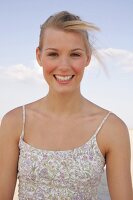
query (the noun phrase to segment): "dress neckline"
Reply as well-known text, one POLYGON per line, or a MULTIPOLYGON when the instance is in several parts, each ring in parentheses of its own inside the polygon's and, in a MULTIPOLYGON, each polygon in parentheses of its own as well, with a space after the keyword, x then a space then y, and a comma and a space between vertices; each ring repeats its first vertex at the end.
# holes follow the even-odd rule
POLYGON ((87 145, 91 144, 91 142, 93 139, 97 147, 98 151, 100 154, 103 160, 105 161, 105 159, 99 147, 97 142, 97 138, 96 137, 101 128, 107 119, 111 112, 112 111, 108 111, 108 112, 105 116, 100 124, 97 128, 96 130, 87 141, 88 142, 86 142, 79 146, 75 147, 71 148, 73 149, 63 150, 57 150, 43 149, 35 147, 31 144, 28 143, 24 141, 24 132, 25 116, 25 106, 23 106, 23 128, 20 138, 20 142, 29 148, 35 151, 38 151, 44 153, 51 153, 62 154, 73 153, 79 151, 84 148, 87 147, 89 146, 87 145))
POLYGON ((89 145, 94 144, 97 151, 102 160, 103 163, 105 163, 105 158, 102 153, 97 142, 96 134, 97 135, 96 133, 92 135, 88 141, 81 145, 77 147, 75 147, 71 149, 65 150, 55 150, 43 149, 35 147, 33 145, 26 142, 24 140, 21 134, 20 139, 19 146, 20 148, 22 144, 23 145, 28 148, 28 150, 30 149, 35 152, 38 152, 42 154, 47 154, 51 155, 55 154, 53 155, 65 156, 77 153, 82 151, 86 149, 88 151, 90 150, 89 145))

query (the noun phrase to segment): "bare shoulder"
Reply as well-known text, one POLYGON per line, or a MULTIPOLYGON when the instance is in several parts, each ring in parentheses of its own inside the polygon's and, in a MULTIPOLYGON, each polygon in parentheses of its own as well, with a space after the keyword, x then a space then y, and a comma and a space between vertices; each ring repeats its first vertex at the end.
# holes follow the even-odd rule
POLYGON ((115 147, 119 149, 120 147, 129 146, 129 132, 127 126, 124 121, 115 114, 114 113, 110 113, 110 115, 108 119, 106 125, 105 123, 106 137, 106 141, 108 148, 108 150, 110 150, 114 148, 115 147))
POLYGON ((27 110, 30 110, 30 111, 36 111, 37 112, 39 111, 39 108, 41 110, 41 106, 43 106, 43 107, 45 106, 45 97, 43 97, 34 101, 26 104, 25 107, 27 110), (43 104, 43 105, 42 105, 43 104))
POLYGON ((113 113, 112 114, 111 112, 109 121, 108 125, 108 129, 110 134, 110 136, 115 137, 113 136, 118 137, 123 137, 121 138, 126 137, 129 135, 129 134, 127 126, 123 120, 113 113))
POLYGON ((119 199, 123 200, 128 199, 132 199, 132 191, 131 174, 131 170, 130 166, 131 162, 131 152, 129 134, 128 129, 124 121, 117 116, 115 114, 111 113, 107 121, 104 133, 107 136, 105 137, 106 143, 106 168, 108 184, 110 193, 111 199, 119 199))
POLYGON ((129 138, 129 134, 128 129, 125 123, 122 119, 112 112, 97 105, 93 103, 91 103, 91 105, 94 115, 96 115, 98 119, 100 119, 101 122, 104 118, 106 119, 104 125, 102 129, 101 130, 103 138, 104 136, 103 140, 115 142, 117 140, 115 139, 124 140, 129 138), (107 119, 106 117, 107 115, 107 119))
POLYGON ((19 153, 19 140, 21 132, 22 126, 22 107, 19 107, 12 110, 5 114, 1 122, 0 129, 0 186, 2 193, 0 193, 0 199, 13 199, 13 195, 16 183, 17 177, 19 153))
POLYGON ((20 107, 22 106, 18 107, 14 109, 13 109, 5 114, 2 119, 0 126, 0 132, 1 138, 4 133, 5 138, 7 135, 9 139, 10 136, 11 137, 15 138, 17 140, 19 137, 21 133, 22 127, 22 107, 20 107))

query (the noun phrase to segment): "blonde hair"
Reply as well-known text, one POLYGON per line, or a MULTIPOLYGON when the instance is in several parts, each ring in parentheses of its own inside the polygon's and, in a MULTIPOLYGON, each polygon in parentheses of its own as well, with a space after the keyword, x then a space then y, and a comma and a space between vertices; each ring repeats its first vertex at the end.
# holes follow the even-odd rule
POLYGON ((88 32, 99 31, 100 29, 92 23, 87 22, 80 19, 80 17, 66 11, 62 11, 60 12, 55 14, 51 16, 41 25, 40 30, 41 28, 40 32, 39 45, 39 49, 42 49, 43 43, 43 39, 45 30, 50 27, 59 29, 67 31, 80 32, 83 37, 83 38, 85 41, 86 46, 88 50, 92 52, 94 48, 93 47, 90 41, 89 37, 88 32))

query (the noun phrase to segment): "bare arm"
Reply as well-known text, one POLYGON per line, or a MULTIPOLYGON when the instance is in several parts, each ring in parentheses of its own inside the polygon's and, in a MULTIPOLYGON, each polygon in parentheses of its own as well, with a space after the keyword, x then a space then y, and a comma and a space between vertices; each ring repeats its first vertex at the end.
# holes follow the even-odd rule
POLYGON ((16 183, 17 175, 17 170, 18 158, 19 154, 18 143, 20 132, 20 130, 18 122, 19 117, 18 116, 18 110, 16 109, 17 110, 13 110, 8 113, 3 117, 0 128, 0 200, 12 200, 13 198, 16 183))
POLYGON ((108 146, 109 146, 107 155, 106 156, 106 163, 107 177, 111 200, 133 200, 133 192, 132 187, 130 162, 131 158, 130 145, 129 134, 126 126, 118 117, 118 120, 115 116, 113 120, 112 118, 112 124, 109 132, 108 141, 108 146))

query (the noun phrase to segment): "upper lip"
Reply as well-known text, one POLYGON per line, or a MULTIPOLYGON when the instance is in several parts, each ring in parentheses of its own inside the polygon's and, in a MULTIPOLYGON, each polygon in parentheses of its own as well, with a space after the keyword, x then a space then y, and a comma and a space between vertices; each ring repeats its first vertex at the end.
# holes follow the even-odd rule
POLYGON ((54 76, 75 76, 72 74, 64 74, 66 75, 62 74, 54 74, 54 76))

